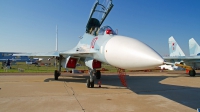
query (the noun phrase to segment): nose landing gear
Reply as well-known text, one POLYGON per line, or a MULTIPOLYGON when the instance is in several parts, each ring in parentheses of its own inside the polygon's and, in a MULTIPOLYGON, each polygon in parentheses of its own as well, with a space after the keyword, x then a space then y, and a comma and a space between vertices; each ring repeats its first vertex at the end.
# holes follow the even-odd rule
POLYGON ((90 79, 87 79, 86 84, 87 87, 90 88, 94 88, 94 81, 93 74, 95 70, 93 69, 89 69, 90 79))
POLYGON ((94 88, 94 79, 91 83, 90 79, 87 79, 86 84, 87 88, 94 88))

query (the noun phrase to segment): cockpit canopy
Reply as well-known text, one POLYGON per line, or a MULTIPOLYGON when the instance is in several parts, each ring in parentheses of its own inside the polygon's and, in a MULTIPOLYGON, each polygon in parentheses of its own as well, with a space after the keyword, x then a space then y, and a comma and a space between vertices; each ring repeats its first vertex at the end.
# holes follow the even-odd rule
POLYGON ((117 35, 117 33, 109 26, 104 26, 100 28, 98 34, 98 35, 102 35, 107 34, 117 35))

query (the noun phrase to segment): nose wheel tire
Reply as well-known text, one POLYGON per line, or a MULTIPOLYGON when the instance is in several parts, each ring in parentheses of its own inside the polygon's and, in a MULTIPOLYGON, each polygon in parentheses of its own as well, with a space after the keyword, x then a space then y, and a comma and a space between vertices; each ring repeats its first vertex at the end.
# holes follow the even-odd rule
POLYGON ((96 79, 100 79, 101 77, 101 73, 98 69, 95 74, 96 78, 96 79))
POLYGON ((192 78, 193 77, 197 74, 196 73, 194 69, 189 71, 189 74, 192 78))
POLYGON ((94 88, 94 79, 91 83, 90 80, 91 79, 87 79, 86 84, 87 88, 94 88))

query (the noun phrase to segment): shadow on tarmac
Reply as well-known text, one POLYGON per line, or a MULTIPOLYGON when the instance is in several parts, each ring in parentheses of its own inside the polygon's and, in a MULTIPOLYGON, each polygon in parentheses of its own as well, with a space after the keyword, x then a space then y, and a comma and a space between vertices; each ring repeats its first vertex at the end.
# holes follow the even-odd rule
MULTIPOLYGON (((192 78, 196 78, 195 77, 185 76, 187 75, 179 76, 131 76, 127 75, 126 77, 126 81, 129 89, 135 93, 136 93, 139 95, 159 95, 174 101, 191 108, 196 109, 200 107, 200 88, 190 87, 173 85, 161 84, 160 81, 164 80, 164 79, 172 77, 172 78, 181 77, 188 77, 188 79, 192 78)), ((103 85, 107 85, 114 86, 123 87, 118 76, 119 75, 102 75, 101 81, 103 85)), ((59 81, 73 82, 86 83, 86 79, 90 78, 88 77, 90 76, 65 76, 61 77, 61 75, 58 80, 59 81), (73 77, 71 78, 65 78, 67 77, 73 77)), ((49 78, 43 81, 48 82, 54 80, 54 78, 49 78)), ((97 84, 98 80, 95 80, 95 84, 97 84)), ((111 89, 106 87, 105 87, 105 89, 111 89)), ((200 75, 200 73, 197 74, 200 75)), ((94 85, 97 86, 99 85, 94 85)))
POLYGON ((200 107, 200 88, 190 87, 180 86, 172 85, 162 84, 159 82, 169 77, 165 76, 138 76, 136 77, 130 77, 127 82, 128 82, 128 85, 132 91, 138 94, 143 95, 160 95, 164 97, 179 103, 183 105, 187 106, 191 108, 196 109, 200 107))

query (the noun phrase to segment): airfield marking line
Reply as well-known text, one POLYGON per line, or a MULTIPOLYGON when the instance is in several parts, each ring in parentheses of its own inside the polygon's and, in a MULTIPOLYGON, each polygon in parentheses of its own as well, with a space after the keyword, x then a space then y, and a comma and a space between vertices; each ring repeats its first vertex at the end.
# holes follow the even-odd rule
MULTIPOLYGON (((66 88, 68 95, 69 93, 66 87, 70 88, 73 93, 73 95, 76 100, 83 111, 84 112, 85 112, 85 110, 77 98, 75 94, 75 92, 71 86, 68 86, 67 82, 65 81, 64 80, 65 90, 66 88)), ((63 78, 64 78, 64 77, 63 76, 63 78)))
POLYGON ((68 94, 69 95, 70 95, 68 91, 64 80, 64 86, 68 94))

